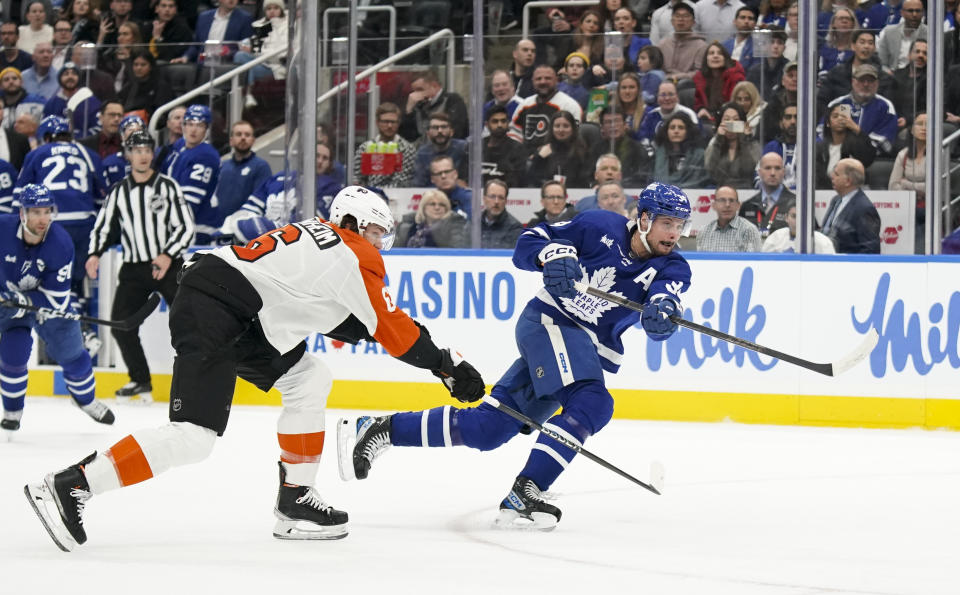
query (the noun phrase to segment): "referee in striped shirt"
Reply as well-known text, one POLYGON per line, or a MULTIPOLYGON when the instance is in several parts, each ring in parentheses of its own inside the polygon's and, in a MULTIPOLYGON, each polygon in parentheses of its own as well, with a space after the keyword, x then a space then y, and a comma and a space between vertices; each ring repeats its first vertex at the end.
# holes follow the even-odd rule
MULTIPOLYGON (((193 215, 177 182, 151 168, 155 143, 148 133, 141 131, 132 134, 124 143, 127 158, 131 166, 131 173, 113 187, 100 210, 90 236, 89 257, 86 262, 86 272, 92 279, 97 278, 100 256, 118 242, 122 245, 123 259, 111 315, 113 319, 124 319, 134 314, 154 291, 159 291, 168 304, 172 303, 177 289, 177 274, 183 263, 182 255, 192 243, 194 236, 193 215)), ((112 332, 128 370, 130 382, 116 392, 117 397, 126 398, 139 395, 142 402, 152 401, 152 386, 149 368, 139 337, 139 328, 124 331, 114 328, 112 332)))

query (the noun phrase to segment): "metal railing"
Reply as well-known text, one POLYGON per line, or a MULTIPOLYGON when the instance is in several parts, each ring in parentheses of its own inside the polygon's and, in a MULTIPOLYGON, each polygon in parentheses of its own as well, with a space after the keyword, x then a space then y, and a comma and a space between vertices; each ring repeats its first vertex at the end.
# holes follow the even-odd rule
POLYGON ((941 239, 953 232, 953 213, 960 208, 960 195, 953 197, 954 192, 951 186, 951 178, 954 173, 960 170, 960 161, 952 161, 950 157, 956 144, 960 143, 960 129, 943 139, 942 146, 943 156, 942 163, 949 165, 941 172, 939 182, 944 190, 942 197, 941 217, 943 222, 941 239))
MULTIPOLYGON (((357 6, 357 12, 381 12, 385 11, 389 13, 389 22, 388 55, 392 56, 395 52, 396 40, 396 24, 397 18, 396 7, 387 5, 389 6, 357 6)), ((320 66, 324 67, 328 65, 328 57, 326 49, 327 43, 332 41, 329 35, 329 14, 334 13, 348 14, 350 9, 346 7, 332 7, 324 11, 322 17, 322 33, 321 37, 322 45, 320 51, 320 66)))
POLYGON ((455 69, 455 35, 451 29, 443 29, 374 65, 369 67, 356 75, 353 79, 348 79, 336 85, 318 97, 317 104, 321 104, 337 94, 348 85, 365 79, 386 67, 442 39, 448 39, 445 82, 447 90, 451 91, 455 88, 454 81, 455 69))
POLYGON ((179 105, 183 105, 192 98, 208 93, 218 86, 228 82, 231 83, 229 106, 229 114, 228 125, 242 118, 242 102, 240 76, 245 74, 254 67, 276 57, 285 56, 288 50, 284 48, 264 54, 245 64, 240 65, 183 95, 179 96, 158 108, 151 117, 148 127, 149 132, 156 140, 157 136, 157 124, 162 118, 160 117, 179 105))
POLYGON ((527 3, 523 6, 522 25, 522 39, 528 39, 530 19, 530 7, 538 8, 547 7, 557 8, 562 10, 564 6, 580 6, 597 5, 596 0, 562 0, 558 1, 544 0, 536 0, 527 3))

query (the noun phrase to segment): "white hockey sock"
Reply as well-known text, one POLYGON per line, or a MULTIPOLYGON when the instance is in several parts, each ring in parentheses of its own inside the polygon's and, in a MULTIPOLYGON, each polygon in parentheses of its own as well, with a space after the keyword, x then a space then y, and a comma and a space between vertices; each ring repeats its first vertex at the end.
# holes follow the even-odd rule
POLYGON ((313 487, 316 482, 316 477, 319 467, 319 463, 303 463, 295 464, 281 461, 281 463, 286 471, 286 483, 294 485, 313 487))
POLYGON ((112 490, 120 488, 121 484, 115 468, 112 462, 102 454, 98 454, 98 456, 84 467, 84 473, 90 488, 92 494, 97 495, 112 490))

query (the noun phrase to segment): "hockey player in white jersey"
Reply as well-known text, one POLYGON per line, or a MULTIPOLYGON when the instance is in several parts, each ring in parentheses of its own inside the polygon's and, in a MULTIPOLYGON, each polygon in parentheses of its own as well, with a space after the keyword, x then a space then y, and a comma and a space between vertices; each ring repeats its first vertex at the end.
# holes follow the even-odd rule
POLYGON ((226 246, 202 253, 183 269, 180 288, 170 311, 171 337, 176 352, 170 398, 170 423, 155 429, 136 431, 100 454, 96 453, 57 473, 48 474, 42 482, 25 486, 26 496, 57 545, 66 552, 87 540, 81 513, 91 496, 147 480, 167 469, 204 460, 226 427, 237 375, 266 391, 275 386, 282 395, 283 408, 277 426, 280 484, 276 505, 274 536, 281 539, 336 539, 346 536, 348 515, 324 502, 314 486, 324 443, 326 399, 332 384, 332 375, 320 359, 306 353, 305 336, 317 331, 334 338, 352 342, 371 337, 402 362, 434 372, 458 401, 476 401, 485 394, 480 374, 453 350, 437 348, 426 331, 395 306, 384 281, 385 271, 380 251, 392 245, 394 222, 387 205, 374 192, 353 185, 342 190, 333 201, 330 222, 315 217, 268 232, 245 246, 226 246))

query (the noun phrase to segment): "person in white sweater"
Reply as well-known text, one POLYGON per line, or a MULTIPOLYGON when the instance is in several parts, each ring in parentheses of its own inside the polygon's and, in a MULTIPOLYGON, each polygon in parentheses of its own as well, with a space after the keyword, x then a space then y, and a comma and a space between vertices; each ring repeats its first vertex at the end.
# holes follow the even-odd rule
MULTIPOLYGON (((799 241, 796 235, 796 207, 791 204, 786 217, 787 226, 774 231, 767 237, 762 246, 762 252, 775 252, 792 253, 799 252, 799 241)), ((815 230, 814 235, 814 252, 818 254, 835 254, 836 252, 833 242, 827 236, 815 230)))
POLYGON ((37 43, 42 42, 53 42, 53 27, 46 22, 48 18, 46 5, 41 0, 35 0, 29 4, 25 14, 27 23, 18 27, 19 35, 17 43, 17 47, 22 51, 32 54, 37 43))

